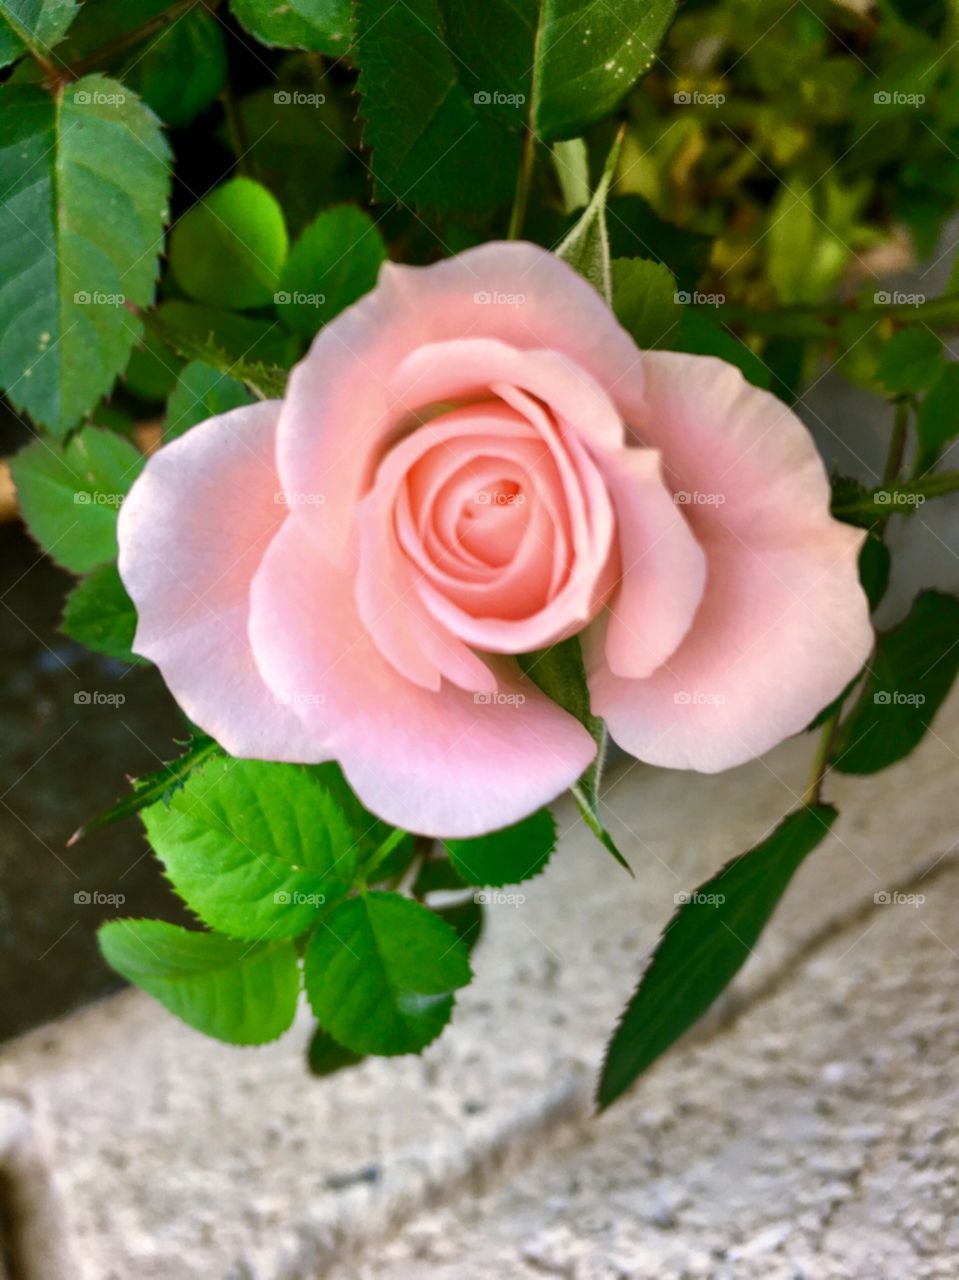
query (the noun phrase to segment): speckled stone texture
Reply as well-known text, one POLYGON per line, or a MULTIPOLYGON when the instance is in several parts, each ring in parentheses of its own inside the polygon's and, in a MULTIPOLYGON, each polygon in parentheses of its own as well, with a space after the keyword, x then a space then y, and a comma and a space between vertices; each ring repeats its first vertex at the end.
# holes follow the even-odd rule
POLYGON ((607 817, 637 874, 632 882, 562 806, 563 843, 543 877, 522 886, 525 902, 495 907, 476 956, 477 980, 459 999, 452 1024, 423 1057, 371 1062, 322 1082, 303 1071, 308 1018, 280 1043, 258 1050, 231 1050, 182 1027, 146 996, 124 993, 12 1043, 0 1057, 0 1098, 16 1118, 17 1138, 0 1147, 0 1166, 17 1199, 10 1244, 21 1280, 319 1280, 565 1276, 578 1280, 612 1277, 955 1277, 959 1255, 955 1213, 959 946, 956 783, 959 754, 959 698, 953 698, 911 759, 872 779, 831 778, 827 791, 843 812, 833 834, 802 868, 728 1000, 603 1119, 589 1119, 591 1086, 604 1041, 679 893, 762 836, 798 800, 815 744, 804 737, 733 773, 708 778, 627 766, 610 786, 607 817), (899 889, 926 896, 920 906, 875 905, 874 895, 899 889))

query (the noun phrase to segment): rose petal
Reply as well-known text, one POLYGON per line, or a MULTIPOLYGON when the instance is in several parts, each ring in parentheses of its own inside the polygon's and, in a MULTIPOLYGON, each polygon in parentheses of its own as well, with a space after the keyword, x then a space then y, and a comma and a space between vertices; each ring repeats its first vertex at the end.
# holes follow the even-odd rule
POLYGON ((422 345, 462 337, 491 338, 524 350, 549 349, 562 354, 586 371, 602 388, 616 388, 616 400, 629 421, 641 417, 642 387, 640 353, 593 288, 561 260, 533 244, 490 243, 425 268, 384 265, 377 288, 321 330, 306 357, 292 373, 283 407, 278 434, 279 469, 286 489, 325 495, 325 504, 298 504, 293 511, 329 555, 344 564, 350 555, 352 518, 356 503, 368 487, 399 407, 388 383, 399 362, 422 345), (505 300, 510 296, 523 298, 517 306, 505 300))
POLYGON ((156 663, 175 698, 189 717, 235 756, 304 762, 328 759, 289 707, 282 705, 260 679, 247 636, 250 582, 273 536, 286 518, 287 508, 278 501, 274 451, 278 403, 266 402, 241 407, 207 421, 152 455, 121 507, 118 528, 120 575, 139 613, 133 650, 156 663))
POLYGON ((350 577, 332 570, 298 521, 290 518, 272 543, 253 581, 250 633, 260 669, 277 695, 294 706, 311 736, 328 742, 361 800, 374 812, 398 826, 428 835, 468 837, 512 823, 548 802, 576 781, 595 754, 595 743, 581 725, 545 697, 506 661, 497 662, 498 693, 473 695, 448 685, 435 693, 406 681, 376 649, 357 615, 350 577))

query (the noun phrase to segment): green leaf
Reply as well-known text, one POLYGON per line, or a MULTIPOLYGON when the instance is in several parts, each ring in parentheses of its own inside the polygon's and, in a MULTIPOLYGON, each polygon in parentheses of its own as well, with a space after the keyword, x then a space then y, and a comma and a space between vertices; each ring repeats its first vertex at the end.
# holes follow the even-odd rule
POLYGON ((611 263, 613 308, 619 322, 630 334, 641 349, 652 349, 669 345, 670 336, 677 334, 682 318, 682 299, 677 293, 675 280, 669 269, 659 263, 637 258, 633 259, 614 259, 611 263))
POLYGON ((64 633, 94 651, 130 664, 143 661, 131 651, 137 624, 136 610, 120 578, 115 563, 100 565, 77 584, 67 596, 61 627, 64 633))
POLYGON ((424 906, 396 894, 375 891, 340 902, 312 935, 305 954, 304 973, 308 999, 320 1023, 339 1043, 355 1052, 388 1055, 418 1052, 439 1035, 452 1013, 454 991, 468 983, 471 975, 466 951, 456 932, 424 906))
POLYGON ((882 346, 877 371, 877 380, 889 391, 895 393, 916 393, 927 389, 935 383, 943 368, 943 345, 941 339, 933 332, 924 326, 919 325, 901 330, 882 346))
POLYGON ((580 218, 556 249, 556 254, 570 265, 594 286, 608 304, 612 305, 612 283, 609 242, 606 223, 606 201, 618 162, 622 144, 622 130, 609 153, 602 176, 590 201, 580 218))
POLYGON ((355 1053, 341 1046, 318 1025, 308 1046, 307 1061, 311 1074, 320 1077, 326 1077, 356 1064, 362 1060, 364 1055, 355 1053))
POLYGON ((482 935, 485 921, 483 906, 475 896, 463 901, 436 906, 431 908, 437 916, 453 929, 462 942, 468 953, 472 952, 482 935))
POLYGON ((607 222, 612 256, 628 258, 639 257, 662 262, 672 273, 680 290, 692 292, 708 268, 712 246, 711 237, 664 220, 641 197, 634 195, 617 195, 609 200, 607 222))
POLYGON ((596 1101, 602 1109, 610 1105, 707 1010, 744 964, 792 877, 807 855, 822 842, 838 814, 831 806, 813 805, 789 815, 766 840, 729 863, 691 894, 677 895, 678 909, 666 929, 607 1049, 596 1101))
POLYGON ((346 52, 352 36, 351 0, 231 0, 231 8, 238 22, 263 45, 314 51, 337 57, 346 52))
POLYGON ((147 992, 188 1025, 212 1037, 236 1045, 262 1044, 277 1038, 293 1023, 300 986, 296 950, 289 940, 257 944, 236 941, 214 933, 196 932, 157 920, 131 919, 108 922, 99 929, 99 944, 105 959, 119 974, 147 992))
POLYGON ((631 868, 603 823, 599 813, 599 785, 606 752, 607 736, 605 723, 591 712, 588 687, 579 639, 574 636, 548 648, 517 658, 522 670, 545 694, 576 718, 587 730, 598 744, 596 757, 572 792, 585 822, 594 835, 620 865, 632 875, 631 868))
POLYGON ((693 307, 685 307, 682 314, 681 326, 678 335, 672 330, 669 340, 670 349, 694 354, 714 355, 739 368, 749 382, 765 390, 770 389, 771 371, 754 352, 712 317, 693 307))
POLYGON ((34 50, 42 56, 46 56, 54 45, 63 37, 77 13, 78 7, 76 0, 0 0, 0 33, 5 31, 8 36, 6 47, 12 51, 17 45, 34 50))
POLYGON ((100 564, 117 559, 116 524, 120 503, 144 465, 144 458, 127 440, 109 431, 89 426, 73 436, 64 448, 38 439, 14 457, 12 469, 23 516, 30 532, 44 550, 62 566, 80 575, 100 564))
POLYGON ((89 75, 55 96, 32 84, 9 84, 0 88, 0 342, 0 382, 14 404, 61 436, 76 425, 111 387, 140 331, 128 305, 145 306, 152 300, 169 189, 169 150, 154 116, 130 90, 113 80, 89 75))
POLYGON ((176 383, 178 371, 182 363, 170 349, 153 334, 148 334, 132 351, 126 368, 123 374, 123 380, 128 390, 141 399, 148 402, 164 401, 176 383))
POLYGON ((278 315, 293 332, 309 339, 325 324, 374 287, 386 252, 382 237, 369 216, 353 206, 340 206, 321 213, 305 230, 292 249, 281 276, 279 290, 275 298, 278 315))
POLYGON ((650 65, 676 10, 676 0, 646 0, 639 6, 631 0, 543 0, 534 56, 531 123, 537 134, 546 141, 574 137, 612 112, 650 65))
POLYGON ((870 775, 907 756, 919 743, 954 682, 959 666, 959 599, 936 591, 924 591, 917 596, 907 617, 898 626, 880 636, 857 703, 841 727, 833 749, 833 768, 842 773, 870 775))
POLYGON ((225 84, 227 71, 226 51, 220 23, 199 5, 177 17, 147 43, 145 49, 138 49, 123 72, 123 81, 141 95, 145 102, 170 126, 179 127, 189 123, 215 100, 225 84))
POLYGON ((888 586, 891 568, 891 556, 888 548, 883 540, 871 532, 866 538, 861 549, 858 563, 860 580, 868 598, 871 612, 875 610, 883 598, 888 586))
POLYGON ((940 363, 940 373, 921 403, 916 423, 919 445, 918 472, 924 471, 935 464, 941 450, 959 435, 959 363, 940 363))
POLYGON ((157 310, 143 315, 148 329, 187 360, 205 363, 243 383, 258 398, 281 398, 285 389, 289 368, 296 359, 298 344, 294 336, 283 332, 278 324, 194 304, 174 300, 161 305, 157 310))
POLYGON ((551 149, 554 167, 562 196, 564 212, 571 214, 588 204, 590 196, 588 153, 584 138, 574 138, 569 140, 556 142, 551 149))
POLYGON ((249 178, 237 177, 224 183, 187 211, 172 231, 169 254, 171 270, 178 284, 189 296, 204 304, 242 310, 271 304, 288 251, 288 236, 281 208, 269 191, 249 178))
POLYGON ((352 885, 357 869, 357 851, 349 825, 327 789, 303 766, 224 758, 211 760, 165 803, 156 804, 142 813, 149 841, 163 862, 172 885, 185 902, 206 924, 232 937, 252 940, 297 936, 312 927, 329 903, 344 895, 352 885))
POLYGON ((357 53, 360 69, 361 113, 365 121, 364 144, 372 150, 371 163, 377 199, 421 207, 437 213, 492 211, 511 199, 519 155, 519 138, 504 128, 490 110, 459 82, 462 66, 449 49, 438 0, 356 0, 357 53))
POLYGON ((164 426, 164 442, 175 439, 200 422, 252 402, 255 398, 240 381, 201 361, 192 361, 180 371, 176 384, 169 398, 164 426))
POLYGON ((528 817, 509 827, 472 839, 444 841, 453 865, 462 877, 470 884, 497 887, 526 880, 538 875, 545 867, 556 845, 556 824, 548 809, 541 809, 528 817))
POLYGON ((173 795, 202 763, 220 750, 217 743, 207 735, 198 733, 189 741, 186 751, 173 761, 162 765, 160 769, 132 780, 133 791, 104 812, 82 824, 67 841, 67 848, 72 847, 91 833, 129 817, 158 801, 169 803, 173 795))

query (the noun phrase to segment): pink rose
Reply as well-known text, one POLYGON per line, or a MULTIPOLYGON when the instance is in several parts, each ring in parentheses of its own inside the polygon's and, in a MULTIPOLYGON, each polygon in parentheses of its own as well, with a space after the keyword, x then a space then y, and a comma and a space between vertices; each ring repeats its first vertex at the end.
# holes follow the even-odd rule
POLYGON ((582 631, 592 705, 623 749, 653 764, 716 772, 750 759, 803 727, 863 665, 873 639, 856 565, 862 534, 830 517, 828 479, 807 430, 789 409, 717 358, 639 351, 593 288, 556 257, 527 243, 493 243, 424 269, 387 264, 374 291, 323 329, 291 377, 285 399, 237 409, 198 426, 151 458, 123 506, 119 524, 120 572, 139 613, 135 650, 156 662, 184 711, 235 756, 306 762, 337 759, 365 805, 395 825, 427 834, 469 836, 514 822, 574 784, 595 755, 591 735, 523 676, 514 657, 582 631))

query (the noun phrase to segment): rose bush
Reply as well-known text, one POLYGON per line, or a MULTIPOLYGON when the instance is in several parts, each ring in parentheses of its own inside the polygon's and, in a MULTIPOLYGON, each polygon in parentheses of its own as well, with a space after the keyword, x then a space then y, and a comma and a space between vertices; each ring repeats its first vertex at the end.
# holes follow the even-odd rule
POLYGON ((869 609, 856 572, 862 532, 831 518, 829 480, 806 428, 789 408, 717 358, 638 349, 594 289, 554 255, 525 243, 491 243, 426 268, 385 265, 376 289, 325 327, 291 377, 285 396, 216 416, 153 455, 120 510, 119 571, 138 612, 135 651, 155 661, 185 712, 235 756, 304 763, 337 759, 363 803, 393 824, 428 835, 469 836, 516 821, 576 782, 594 756, 597 744, 579 722, 546 696, 514 660, 581 632, 591 703, 620 747, 650 763, 714 772, 750 759, 801 728, 859 672, 872 644, 869 609))

